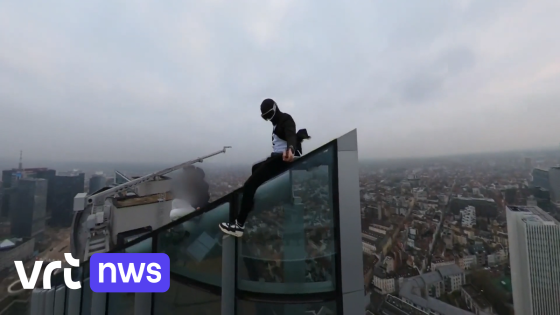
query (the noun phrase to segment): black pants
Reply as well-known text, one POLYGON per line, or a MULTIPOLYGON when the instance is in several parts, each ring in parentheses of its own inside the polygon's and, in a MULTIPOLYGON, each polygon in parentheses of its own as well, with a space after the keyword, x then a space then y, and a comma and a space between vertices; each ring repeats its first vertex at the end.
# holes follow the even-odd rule
POLYGON ((240 212, 237 218, 238 223, 242 225, 244 224, 250 211, 252 211, 254 203, 254 196, 256 191, 260 185, 286 171, 289 167, 290 163, 283 161, 282 154, 274 154, 262 162, 255 164, 252 169, 252 174, 243 185, 243 193, 240 212))

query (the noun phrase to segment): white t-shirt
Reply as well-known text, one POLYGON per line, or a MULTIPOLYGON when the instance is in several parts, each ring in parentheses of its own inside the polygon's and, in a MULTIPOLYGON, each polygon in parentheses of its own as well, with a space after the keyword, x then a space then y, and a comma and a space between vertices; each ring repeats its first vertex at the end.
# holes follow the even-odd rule
POLYGON ((272 143, 273 153, 282 153, 286 151, 288 147, 287 143, 286 141, 281 139, 275 134, 274 133, 276 126, 274 126, 272 136, 272 143))

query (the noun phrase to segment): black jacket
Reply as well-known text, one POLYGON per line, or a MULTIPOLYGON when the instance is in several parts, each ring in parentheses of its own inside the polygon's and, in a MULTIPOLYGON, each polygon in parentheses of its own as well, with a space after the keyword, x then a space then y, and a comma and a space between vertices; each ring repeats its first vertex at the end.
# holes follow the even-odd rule
POLYGON ((273 133, 281 139, 287 142, 288 148, 291 148, 294 155, 299 157, 303 154, 302 147, 302 141, 311 138, 308 134, 306 129, 302 129, 296 132, 296 126, 295 122, 291 116, 286 113, 278 112, 277 115, 279 116, 273 118, 273 124, 276 126, 273 133))
POLYGON ((298 146, 298 142, 296 134, 296 126, 295 122, 291 116, 286 113, 278 112, 276 118, 275 116, 272 123, 276 126, 273 133, 281 139, 287 142, 288 148, 291 148, 295 155, 298 146))

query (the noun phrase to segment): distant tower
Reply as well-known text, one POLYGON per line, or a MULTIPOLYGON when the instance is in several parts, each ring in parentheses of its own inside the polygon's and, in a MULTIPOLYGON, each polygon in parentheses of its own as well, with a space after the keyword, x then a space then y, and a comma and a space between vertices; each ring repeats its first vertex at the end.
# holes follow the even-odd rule
POLYGON ((532 165, 532 159, 527 157, 525 159, 525 169, 528 170, 532 170, 533 166, 532 165))
POLYGON ((19 161, 18 170, 23 170, 22 163, 22 150, 20 150, 20 156, 19 161))
POLYGON ((560 267, 557 263, 560 259, 560 223, 546 212, 536 206, 506 206, 506 214, 511 272, 514 306, 515 314, 532 314, 536 315, 555 314, 560 314, 560 307, 553 297, 557 296, 560 279, 560 267))

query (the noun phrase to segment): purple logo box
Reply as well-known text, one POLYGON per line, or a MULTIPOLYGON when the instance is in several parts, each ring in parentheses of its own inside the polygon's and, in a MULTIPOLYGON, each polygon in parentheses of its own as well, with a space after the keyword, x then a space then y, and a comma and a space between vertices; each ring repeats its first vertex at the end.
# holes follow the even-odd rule
POLYGON ((168 291, 170 284, 170 261, 168 255, 163 253, 98 253, 91 256, 89 265, 90 269, 90 287, 93 292, 102 293, 111 293, 115 292, 126 293, 160 293, 168 291))

